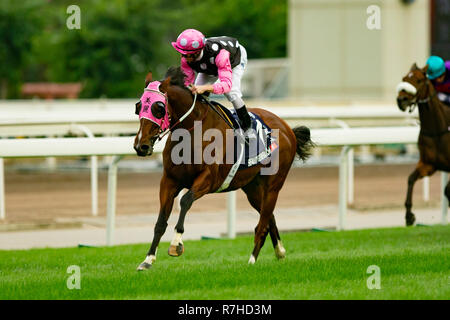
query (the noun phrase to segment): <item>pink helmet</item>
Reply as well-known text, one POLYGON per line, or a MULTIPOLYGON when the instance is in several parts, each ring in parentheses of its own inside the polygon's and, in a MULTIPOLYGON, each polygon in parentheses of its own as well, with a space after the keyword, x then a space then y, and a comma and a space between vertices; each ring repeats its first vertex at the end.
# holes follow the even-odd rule
POLYGON ((204 36, 200 31, 193 29, 186 29, 179 35, 176 42, 171 43, 176 50, 182 54, 192 54, 197 52, 201 50, 205 45, 206 40, 204 36))

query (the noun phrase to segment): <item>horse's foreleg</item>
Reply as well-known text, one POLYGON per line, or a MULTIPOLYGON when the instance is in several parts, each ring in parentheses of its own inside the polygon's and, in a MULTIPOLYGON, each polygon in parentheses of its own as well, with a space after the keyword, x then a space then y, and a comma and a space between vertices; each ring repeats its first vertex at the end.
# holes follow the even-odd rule
POLYGON ((413 225, 415 221, 415 216, 411 210, 412 208, 412 197, 414 185, 417 180, 422 178, 426 176, 432 175, 436 170, 430 165, 426 164, 420 161, 417 166, 415 170, 409 175, 408 180, 408 187, 406 201, 405 200, 406 216, 405 214, 406 225, 409 226, 413 225))
POLYGON ((184 223, 186 215, 188 211, 191 207, 194 201, 198 199, 209 192, 210 192, 211 179, 210 176, 211 175, 209 170, 205 170, 195 179, 191 188, 181 199, 180 204, 181 208, 179 218, 177 223, 175 227, 175 234, 173 239, 169 248, 168 254, 172 256, 179 256, 183 254, 184 250, 184 246, 182 240, 182 235, 184 232, 184 223))
POLYGON ((137 270, 139 271, 149 269, 152 265, 156 259, 156 254, 158 245, 163 234, 164 234, 167 227, 167 222, 171 213, 173 205, 174 199, 178 193, 179 189, 175 181, 169 179, 164 175, 161 181, 160 186, 160 199, 161 207, 158 218, 157 222, 154 229, 154 234, 152 243, 145 260, 140 264, 137 270))
POLYGON ((178 221, 175 227, 175 234, 168 250, 168 255, 176 257, 182 255, 184 252, 184 245, 182 241, 182 235, 184 232, 184 223, 185 217, 192 204, 194 200, 193 192, 190 190, 185 194, 184 194, 180 201, 180 205, 181 209, 178 221))
POLYGON ((420 175, 418 169, 416 169, 409 175, 408 180, 408 186, 406 199, 405 203, 406 213, 405 217, 406 221, 406 225, 409 226, 413 225, 415 221, 415 217, 411 210, 412 206, 412 197, 413 189, 415 182, 419 179, 420 175))
MULTIPOLYGON (((260 214, 260 218, 258 224, 255 229, 254 247, 253 251, 249 260, 249 264, 254 264, 256 261, 258 256, 261 249, 264 244, 265 240, 270 228, 271 218, 274 223, 273 212, 277 199, 278 195, 278 191, 273 191, 267 193, 262 203, 260 214)), ((272 242, 274 243, 273 237, 272 242)))

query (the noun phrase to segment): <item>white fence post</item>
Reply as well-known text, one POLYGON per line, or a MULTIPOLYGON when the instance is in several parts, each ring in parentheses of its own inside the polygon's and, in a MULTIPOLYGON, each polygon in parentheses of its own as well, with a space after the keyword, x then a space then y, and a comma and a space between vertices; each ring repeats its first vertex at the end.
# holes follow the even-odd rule
POLYGON ((98 164, 98 160, 97 156, 91 156, 91 201, 92 215, 97 217, 98 213, 98 164))
POLYGON ((349 146, 343 146, 340 157, 339 174, 339 214, 338 221, 337 230, 345 230, 345 223, 347 210, 347 206, 348 178, 348 153, 352 148, 349 146))
MULTIPOLYGON (((354 200, 354 151, 352 147, 348 152, 347 156, 348 158, 347 162, 348 164, 348 170, 347 174, 348 180, 347 201, 348 204, 353 204, 354 200)), ((340 126, 340 127, 345 129, 349 129, 350 127, 345 121, 338 119, 332 118, 330 119, 329 120, 330 124, 334 124, 340 126)))
MULTIPOLYGON (((90 167, 91 175, 91 209, 93 217, 98 215, 98 159, 95 155, 91 157, 91 169, 90 167)), ((90 138, 95 139, 95 137, 91 130, 87 126, 73 123, 71 125, 71 129, 79 130, 83 132, 86 136, 90 138)))
POLYGON ((441 205, 441 213, 442 211, 441 222, 443 225, 447 224, 447 217, 449 205, 448 200, 445 195, 445 189, 448 182, 448 176, 447 172, 441 172, 441 198, 442 196, 441 205))
POLYGON ((112 160, 109 167, 108 174, 108 180, 107 203, 107 227, 106 234, 107 232, 106 240, 106 244, 109 246, 113 245, 115 224, 116 202, 117 178, 117 172, 118 162, 121 160, 122 156, 113 156, 112 160))
POLYGON ((4 162, 3 158, 0 158, 0 220, 4 220, 6 216, 5 209, 5 196, 4 177, 4 162))
POLYGON ((429 187, 430 189, 430 183, 429 176, 427 176, 423 178, 423 199, 425 202, 429 202, 430 196, 429 187))
POLYGON ((232 191, 227 193, 227 197, 228 225, 228 230, 227 235, 228 233, 228 238, 233 239, 236 237, 236 191, 232 191))
POLYGON ((350 205, 354 203, 354 150, 352 147, 348 152, 348 191, 347 200, 350 205))

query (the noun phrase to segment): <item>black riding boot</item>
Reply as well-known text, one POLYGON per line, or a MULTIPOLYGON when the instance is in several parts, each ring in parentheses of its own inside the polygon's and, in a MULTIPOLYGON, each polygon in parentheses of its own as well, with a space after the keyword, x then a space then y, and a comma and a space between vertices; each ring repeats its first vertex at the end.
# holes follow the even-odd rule
POLYGON ((245 105, 240 108, 236 110, 238 117, 240 121, 241 128, 242 128, 244 132, 248 130, 250 128, 251 124, 251 119, 249 114, 247 110, 245 105))
POLYGON ((238 117, 239 118, 241 127, 244 132, 244 136, 249 139, 256 139, 256 136, 254 132, 251 127, 252 121, 252 120, 247 110, 245 105, 240 108, 236 110, 238 117))

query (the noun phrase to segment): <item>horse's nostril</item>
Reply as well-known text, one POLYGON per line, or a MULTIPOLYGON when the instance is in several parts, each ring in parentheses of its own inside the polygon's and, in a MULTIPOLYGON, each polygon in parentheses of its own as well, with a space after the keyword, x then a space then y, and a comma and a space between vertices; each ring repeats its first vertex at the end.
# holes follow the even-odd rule
POLYGON ((142 145, 141 148, 141 150, 145 151, 149 149, 149 145, 142 145))

